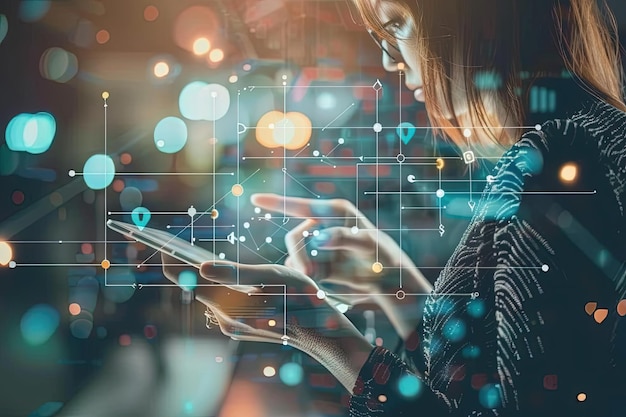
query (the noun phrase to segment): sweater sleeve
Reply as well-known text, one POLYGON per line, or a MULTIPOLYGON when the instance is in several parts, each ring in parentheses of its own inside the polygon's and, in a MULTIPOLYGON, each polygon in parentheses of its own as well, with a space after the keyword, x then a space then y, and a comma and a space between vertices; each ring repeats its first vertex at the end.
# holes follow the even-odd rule
MULTIPOLYGON (((549 220, 545 212, 560 202, 560 213, 574 212, 577 205, 603 204, 607 207, 616 207, 606 194, 587 193, 585 187, 596 185, 600 177, 591 172, 593 155, 583 153, 580 167, 585 177, 569 189, 557 189, 559 168, 573 156, 568 153, 577 140, 575 126, 569 122, 544 125, 545 131, 528 134, 504 156, 494 170, 495 180, 486 190, 460 248, 475 240, 481 242, 474 256, 453 256, 441 275, 429 303, 438 303, 437 291, 455 286, 445 284, 456 264, 465 258, 476 258, 475 270, 463 270, 454 277, 461 283, 471 283, 479 289, 487 310, 484 328, 494 327, 494 332, 485 332, 459 305, 433 321, 439 324, 427 328, 425 336, 442 340, 435 352, 424 352, 428 359, 425 374, 417 374, 396 356, 384 348, 375 348, 361 371, 356 383, 350 405, 350 415, 354 417, 377 416, 523 416, 584 415, 599 410, 611 397, 607 375, 612 375, 610 340, 616 314, 590 313, 587 304, 593 298, 596 303, 610 304, 615 287, 606 281, 599 284, 583 277, 598 276, 596 266, 585 257, 585 252, 567 240, 549 220), (452 323, 461 324, 468 330, 463 340, 445 340, 452 323), (546 139, 549 135, 561 148, 549 154, 546 139), (464 354, 469 346, 477 347, 480 355, 476 360, 464 354)), ((432 341, 424 349, 434 349, 432 341)))

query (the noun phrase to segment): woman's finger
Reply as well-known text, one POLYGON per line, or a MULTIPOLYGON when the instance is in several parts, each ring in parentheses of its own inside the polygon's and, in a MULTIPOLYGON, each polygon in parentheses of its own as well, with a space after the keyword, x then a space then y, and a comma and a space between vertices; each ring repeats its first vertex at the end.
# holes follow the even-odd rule
POLYGON ((306 245, 308 240, 307 236, 312 235, 312 230, 317 222, 311 219, 307 219, 288 232, 285 236, 285 242, 289 255, 290 263, 290 267, 299 271, 306 275, 310 275, 312 270, 311 261, 307 255, 306 245))
POLYGON ((344 250, 354 252, 362 256, 367 255, 376 249, 376 243, 372 237, 371 232, 366 232, 345 227, 333 227, 320 230, 318 235, 312 238, 314 243, 318 249, 325 250, 344 250))

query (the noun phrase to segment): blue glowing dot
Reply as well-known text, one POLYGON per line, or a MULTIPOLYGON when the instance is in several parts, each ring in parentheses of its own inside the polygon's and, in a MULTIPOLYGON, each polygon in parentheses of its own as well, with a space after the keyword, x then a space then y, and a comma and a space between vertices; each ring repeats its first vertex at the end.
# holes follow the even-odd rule
POLYGON ((187 128, 183 120, 175 117, 166 117, 157 123, 154 132, 154 141, 158 150, 164 153, 175 153, 181 150, 186 145, 188 134, 187 128))
POLYGON ((179 110, 184 117, 190 120, 205 120, 214 121, 223 117, 227 112, 230 106, 230 94, 226 88, 219 84, 210 84, 199 81, 195 81, 186 85, 181 91, 179 98, 179 110))
POLYGON ((474 359, 480 356, 480 349, 478 346, 470 345, 463 348, 462 353, 463 357, 467 358, 468 359, 474 359))
POLYGON ((21 332, 23 337, 27 343, 34 346, 44 344, 54 334, 59 324, 59 313, 51 306, 43 304, 32 306, 23 316, 20 323, 21 332))
POLYGON ((415 397, 420 393, 422 384, 420 380, 416 376, 408 374, 401 377, 398 383, 398 388, 401 395, 408 398, 415 397))
POLYGON ((104 189, 110 185, 114 178, 115 174, 115 167, 112 158, 107 155, 101 154, 97 154, 90 157, 85 163, 83 169, 83 178, 88 187, 94 190, 104 189))
POLYGON ((20 4, 19 11, 19 15, 22 20, 26 22, 34 22, 42 18, 48 11, 50 7, 50 0, 22 0, 20 4))
POLYGON ((279 370, 279 376, 281 380, 285 385, 290 386, 295 386, 301 383, 304 376, 304 372, 302 366, 299 364, 291 362, 282 365, 279 370))
POLYGON ((475 299, 468 302, 466 307, 468 315, 474 318, 480 318, 484 316, 486 308, 484 301, 479 299, 475 299))
POLYGON ((186 401, 184 405, 184 411, 187 413, 192 413, 193 411, 193 403, 190 401, 186 401))
POLYGON ((61 83, 69 82, 78 72, 78 59, 75 55, 61 48, 53 47, 46 50, 42 55, 40 59, 40 72, 42 76, 47 79, 61 83))
POLYGON ((180 272, 178 279, 180 287, 187 291, 191 291, 196 288, 197 284, 197 276, 194 272, 187 270, 180 272))
POLYGON ((443 329, 443 333, 446 338, 452 342, 457 342, 461 340, 465 337, 466 331, 466 325, 462 320, 458 319, 451 319, 446 322, 443 329))
POLYGON ((490 409, 498 408, 501 404, 501 397, 499 387, 499 385, 495 384, 486 384, 480 389, 479 394, 479 401, 484 408, 490 409))
POLYGON ((56 132, 56 122, 52 114, 41 112, 36 114, 31 114, 23 113, 16 116, 9 122, 5 131, 5 136, 9 149, 16 151, 25 151, 34 154, 39 154, 48 150, 52 143, 56 132))
POLYGON ((2 43, 2 42, 6 36, 8 31, 8 21, 5 15, 1 14, 0 15, 0 43, 2 43))

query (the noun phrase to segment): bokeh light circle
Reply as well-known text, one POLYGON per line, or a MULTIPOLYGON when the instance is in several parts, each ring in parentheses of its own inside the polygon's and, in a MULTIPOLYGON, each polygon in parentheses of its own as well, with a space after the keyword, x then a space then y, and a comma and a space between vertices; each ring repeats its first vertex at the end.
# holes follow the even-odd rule
POLYGON ((398 383, 398 387, 400 394, 407 398, 411 398, 416 396, 420 393, 422 386, 422 382, 415 376, 410 374, 406 374, 399 379, 398 383))
POLYGON ((153 5, 149 5, 144 9, 144 13, 143 13, 145 21, 151 22, 155 21, 159 16, 159 11, 157 7, 153 5))
POLYGON ((8 243, 4 242, 0 242, 0 265, 5 266, 10 262, 13 256, 12 248, 11 247, 8 243))
POLYGON ((182 289, 187 291, 191 291, 196 288, 197 284, 197 276, 194 272, 189 270, 185 270, 180 273, 178 277, 179 284, 182 289))
POLYGON ((41 345, 48 341, 50 337, 54 334, 59 324, 59 314, 55 308, 45 304, 38 304, 29 309, 22 317, 20 325, 22 336, 27 343, 34 346, 41 345))
POLYGON ((199 81, 195 81, 186 85, 181 91, 179 98, 179 110, 184 117, 190 120, 202 120, 215 121, 220 119, 227 113, 230 106, 230 94, 224 86, 214 83, 210 84, 199 81))
POLYGON ((76 55, 58 47, 50 47, 41 56, 39 64, 40 75, 45 78, 60 83, 65 83, 71 80, 78 72, 78 60, 76 55))
POLYGON ((214 63, 216 63, 221 62, 224 58, 224 52, 222 49, 216 48, 212 50, 211 50, 209 54, 209 60, 214 63))
POLYGON ((295 386, 301 383, 304 376, 304 372, 302 367, 299 363, 290 362, 282 365, 279 369, 279 376, 281 380, 285 385, 290 386, 295 386))
POLYGON ((10 150, 17 151, 25 151, 34 154, 39 154, 48 150, 51 145, 56 133, 56 122, 54 118, 51 114, 45 112, 41 112, 36 114, 31 114, 23 113, 16 116, 11 120, 7 126, 5 133, 5 139, 10 150))
POLYGON ((154 141, 158 150, 164 153, 175 153, 181 150, 187 142, 188 135, 188 131, 184 121, 176 117, 166 117, 157 123, 154 132, 154 141))
POLYGON ((0 14, 0 45, 8 33, 8 21, 7 17, 3 14, 0 14))
POLYGON ((70 331, 75 338, 82 339, 87 339, 90 335, 93 328, 93 321, 86 318, 78 318, 70 323, 70 331))
POLYGON ((21 19, 25 22, 34 22, 39 20, 44 17, 50 8, 50 0, 21 0, 19 10, 19 15, 21 19))
POLYGON ((134 187, 127 187, 120 193, 120 197, 119 197, 121 208, 126 211, 132 211, 136 207, 142 206, 143 198, 142 192, 138 188, 134 187))
POLYGON ((95 190, 103 189, 109 186, 113 180, 115 175, 115 167, 112 158, 107 155, 101 154, 97 154, 90 157, 85 163, 83 169, 83 179, 89 188, 95 190))
POLYGON ((174 41, 179 47, 191 52, 193 52, 194 42, 200 38, 205 38, 210 42, 220 30, 220 23, 219 19, 213 10, 209 7, 199 6, 192 6, 184 10, 176 17, 173 27, 173 35, 174 41))

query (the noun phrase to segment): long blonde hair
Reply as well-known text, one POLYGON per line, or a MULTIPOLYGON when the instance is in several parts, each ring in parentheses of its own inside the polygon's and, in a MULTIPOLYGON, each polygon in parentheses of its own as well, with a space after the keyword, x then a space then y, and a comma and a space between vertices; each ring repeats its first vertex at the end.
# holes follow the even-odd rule
POLYGON ((421 62, 426 108, 435 135, 447 136, 459 146, 467 145, 468 139, 462 134, 466 127, 484 128, 490 143, 508 147, 518 139, 522 128, 514 128, 513 135, 502 126, 521 126, 526 117, 531 80, 542 75, 569 73, 585 90, 621 110, 626 111, 623 95, 624 79, 616 21, 604 0, 601 7, 593 0, 352 0, 365 24, 383 38, 393 43, 393 38, 384 28, 377 11, 380 2, 384 2, 402 16, 410 18, 416 24, 410 38, 421 57, 421 62), (479 76, 487 76, 492 82, 492 88, 482 88, 475 82, 479 76), (488 110, 484 103, 491 103, 496 112, 488 110), (467 108, 462 114, 454 114, 457 108, 467 108), (450 120, 445 117, 445 112, 454 115, 450 120))

